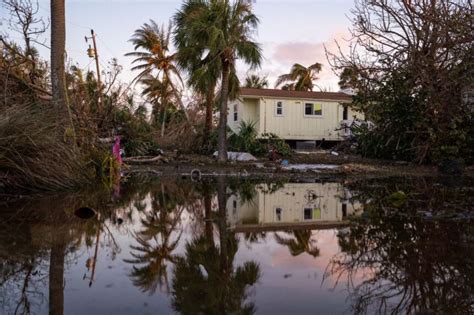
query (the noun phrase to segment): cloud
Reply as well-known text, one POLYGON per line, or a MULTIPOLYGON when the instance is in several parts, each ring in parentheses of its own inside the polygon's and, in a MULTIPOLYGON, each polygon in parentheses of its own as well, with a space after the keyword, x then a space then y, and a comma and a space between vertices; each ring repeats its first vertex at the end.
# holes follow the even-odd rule
POLYGON ((319 76, 319 85, 323 87, 330 87, 333 91, 338 89, 337 83, 338 79, 332 70, 327 60, 325 52, 325 47, 330 52, 336 53, 338 49, 336 42, 340 45, 343 52, 348 51, 348 44, 347 40, 350 35, 346 32, 337 32, 325 41, 318 42, 300 41, 292 41, 283 43, 271 44, 269 43, 264 46, 264 50, 270 50, 271 58, 266 62, 271 65, 268 70, 270 71, 272 79, 276 79, 278 75, 289 71, 291 66, 295 63, 299 63, 306 66, 319 62, 324 66, 319 76))

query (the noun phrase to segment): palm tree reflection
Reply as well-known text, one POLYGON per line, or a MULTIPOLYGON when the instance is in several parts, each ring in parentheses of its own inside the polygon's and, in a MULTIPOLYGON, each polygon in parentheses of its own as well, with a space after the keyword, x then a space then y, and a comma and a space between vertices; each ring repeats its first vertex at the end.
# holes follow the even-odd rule
POLYGON ((143 292, 148 292, 152 295, 160 286, 160 290, 164 288, 167 293, 169 290, 167 265, 171 264, 175 264, 177 260, 177 256, 173 254, 181 238, 182 231, 177 232, 182 212, 184 208, 180 206, 169 196, 165 192, 164 186, 161 184, 161 191, 155 192, 152 198, 152 211, 145 214, 145 216, 141 221, 143 229, 137 233, 133 233, 138 245, 131 245, 133 259, 127 259, 124 261, 134 265, 130 275, 135 286, 141 288, 143 292))
MULTIPOLYGON (((252 314, 256 311, 254 304, 248 301, 248 288, 256 283, 260 276, 260 268, 254 261, 248 261, 237 267, 234 267, 234 260, 238 249, 239 241, 234 232, 229 231, 226 218, 227 186, 224 178, 218 178, 218 198, 219 212, 217 216, 217 226, 219 234, 219 246, 215 245, 210 221, 206 220, 206 233, 197 237, 187 244, 184 256, 179 258, 176 264, 173 281, 172 305, 175 311, 182 314, 252 314)), ((205 211, 207 216, 210 211, 205 211)))
POLYGON ((288 235, 290 235, 293 237, 284 237, 277 233, 275 233, 275 239, 278 244, 282 245, 287 246, 292 256, 298 256, 303 253, 306 253, 314 257, 318 257, 320 253, 319 248, 315 244, 316 241, 312 239, 312 230, 296 230, 289 232, 284 232, 288 235))

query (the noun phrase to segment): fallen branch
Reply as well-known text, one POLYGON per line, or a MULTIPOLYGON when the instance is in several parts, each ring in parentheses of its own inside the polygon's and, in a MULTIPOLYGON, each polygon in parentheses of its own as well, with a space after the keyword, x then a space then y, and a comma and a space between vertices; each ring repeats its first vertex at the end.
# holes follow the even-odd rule
POLYGON ((164 157, 161 155, 154 157, 149 157, 145 156, 141 157, 135 157, 123 158, 123 161, 130 164, 141 164, 152 163, 160 161, 164 157))

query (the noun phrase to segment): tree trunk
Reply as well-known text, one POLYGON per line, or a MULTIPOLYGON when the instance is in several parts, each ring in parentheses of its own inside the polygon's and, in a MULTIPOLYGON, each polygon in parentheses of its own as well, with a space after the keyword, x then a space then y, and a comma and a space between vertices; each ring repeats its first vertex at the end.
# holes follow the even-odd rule
POLYGON ((205 147, 209 147, 210 145, 210 136, 212 129, 213 107, 214 103, 215 91, 215 84, 211 84, 206 94, 206 110, 205 125, 203 139, 203 143, 205 147))
POLYGON ((161 137, 164 137, 165 132, 166 116, 166 104, 165 107, 163 109, 162 121, 161 130, 161 137))
POLYGON ((58 112, 58 120, 64 120, 66 111, 65 72, 65 38, 66 34, 65 23, 65 0, 51 0, 51 73, 52 95, 53 104, 58 112))
POLYGON ((227 124, 228 104, 229 82, 230 70, 230 66, 228 63, 224 63, 223 67, 222 80, 221 94, 220 115, 219 122, 218 145, 218 162, 227 162, 227 124))

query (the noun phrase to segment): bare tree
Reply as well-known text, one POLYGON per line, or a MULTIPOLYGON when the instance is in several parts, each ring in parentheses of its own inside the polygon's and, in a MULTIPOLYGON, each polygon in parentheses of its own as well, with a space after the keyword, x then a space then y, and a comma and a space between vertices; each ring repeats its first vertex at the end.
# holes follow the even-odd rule
MULTIPOLYGON (((38 69, 38 53, 36 49, 33 45, 34 43, 45 46, 43 42, 40 40, 40 36, 45 33, 49 25, 42 17, 38 16, 39 5, 37 1, 27 0, 1 0, 1 6, 5 7, 10 12, 10 16, 8 20, 8 28, 13 31, 20 33, 24 41, 24 45, 23 56, 30 67, 28 75, 32 84, 36 84, 36 80, 39 76, 38 69)), ((2 37, 2 42, 6 40, 2 37)))
MULTIPOLYGON (((417 160, 421 162, 431 158, 436 147, 448 146, 454 141, 451 134, 453 124, 461 117, 468 115, 468 109, 462 101, 462 91, 472 86, 474 74, 474 54, 473 9, 471 0, 356 0, 356 5, 352 12, 352 35, 349 54, 343 54, 341 48, 337 54, 327 52, 328 58, 334 68, 340 71, 350 69, 350 76, 357 79, 355 84, 358 89, 361 102, 369 111, 377 111, 377 105, 381 100, 381 90, 392 84, 393 79, 398 76, 396 83, 403 85, 405 96, 414 100, 410 110, 422 119, 407 128, 406 132, 412 133, 410 148, 414 151, 417 160)), ((396 87, 392 85, 395 97, 402 94, 396 92, 396 87)))

